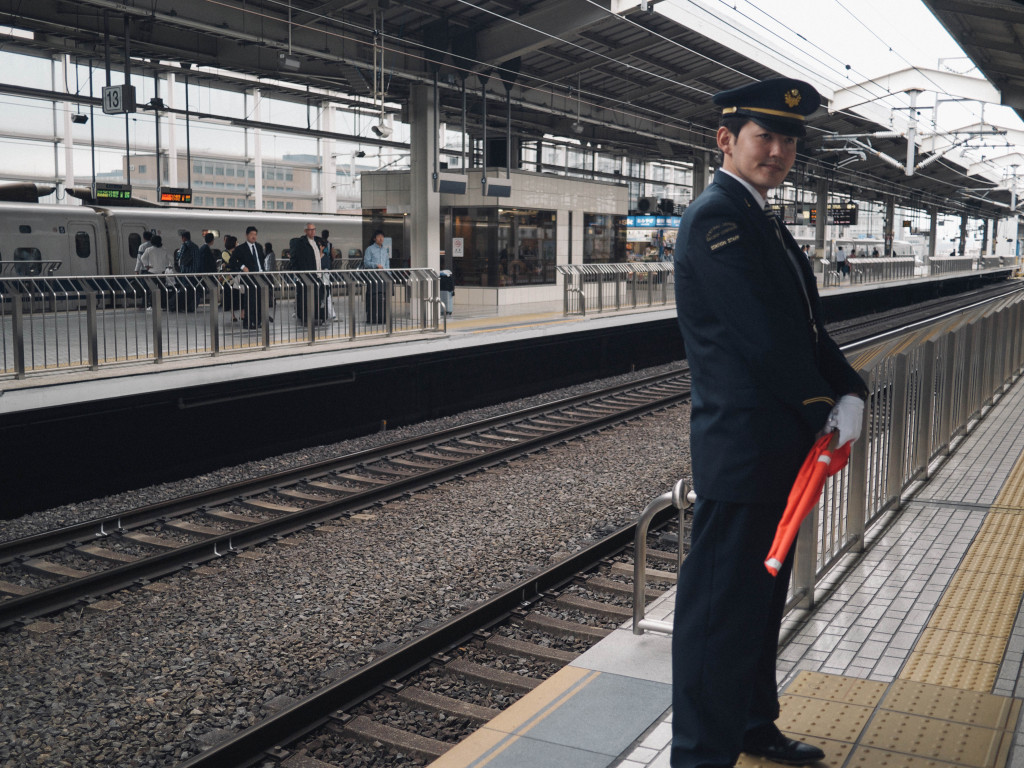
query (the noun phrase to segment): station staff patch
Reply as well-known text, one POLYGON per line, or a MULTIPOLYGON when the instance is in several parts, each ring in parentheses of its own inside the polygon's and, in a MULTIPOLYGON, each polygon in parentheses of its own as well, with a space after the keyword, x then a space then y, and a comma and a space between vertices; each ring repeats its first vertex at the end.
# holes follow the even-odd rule
POLYGON ((735 222, 724 222, 711 227, 706 234, 706 241, 709 245, 709 250, 714 251, 736 242, 740 239, 740 230, 739 225, 735 222))

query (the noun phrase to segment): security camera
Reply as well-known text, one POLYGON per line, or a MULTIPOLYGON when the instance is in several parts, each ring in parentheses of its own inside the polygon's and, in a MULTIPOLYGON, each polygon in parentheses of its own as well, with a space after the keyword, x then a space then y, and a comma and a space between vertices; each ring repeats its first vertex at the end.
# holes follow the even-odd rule
POLYGON ((84 114, 75 114, 71 116, 72 122, 76 124, 84 124, 88 122, 88 116, 84 114))
POLYGON ((381 122, 380 124, 371 126, 371 129, 376 135, 383 139, 387 139, 392 135, 393 129, 389 126, 381 122))

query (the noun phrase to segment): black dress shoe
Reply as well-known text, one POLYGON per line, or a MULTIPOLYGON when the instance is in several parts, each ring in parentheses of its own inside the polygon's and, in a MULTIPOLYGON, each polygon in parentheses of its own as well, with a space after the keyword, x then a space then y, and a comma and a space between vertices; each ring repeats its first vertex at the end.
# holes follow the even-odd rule
POLYGON ((755 740, 744 740, 742 751, 748 754, 763 757, 775 762, 791 765, 808 765, 824 759, 825 755, 823 751, 815 746, 791 739, 776 730, 775 734, 755 740))

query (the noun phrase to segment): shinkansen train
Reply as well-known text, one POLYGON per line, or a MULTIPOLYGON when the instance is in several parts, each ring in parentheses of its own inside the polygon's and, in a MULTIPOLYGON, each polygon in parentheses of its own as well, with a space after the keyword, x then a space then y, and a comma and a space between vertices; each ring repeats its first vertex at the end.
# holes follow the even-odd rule
POLYGON ((241 243, 248 225, 257 226, 260 243, 271 242, 280 261, 292 238, 302 236, 305 224, 312 221, 318 232, 329 229, 332 244, 341 257, 341 266, 351 266, 371 240, 374 229, 382 229, 393 242, 392 267, 409 266, 405 216, 335 215, 232 211, 192 208, 127 207, 109 208, 96 205, 58 205, 0 202, 0 262, 3 274, 45 274, 50 262, 60 262, 53 276, 133 274, 142 233, 147 230, 160 235, 166 248, 173 251, 181 245, 180 232, 189 231, 194 243, 202 246, 204 233, 211 232, 215 235, 214 247, 223 248, 224 235, 235 235, 241 243))

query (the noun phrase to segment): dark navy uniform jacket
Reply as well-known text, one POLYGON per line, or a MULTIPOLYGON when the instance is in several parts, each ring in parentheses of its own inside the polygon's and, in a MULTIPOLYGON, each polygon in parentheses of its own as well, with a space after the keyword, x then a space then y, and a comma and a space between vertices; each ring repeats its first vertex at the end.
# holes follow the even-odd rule
POLYGON ((675 284, 678 319, 693 380, 691 415, 691 460, 696 494, 723 502, 784 504, 806 454, 840 396, 850 393, 866 394, 865 385, 824 329, 815 278, 809 264, 784 226, 777 229, 745 187, 728 174, 718 170, 711 185, 684 212, 675 248, 675 284), (786 253, 779 232, 795 258, 786 253))

